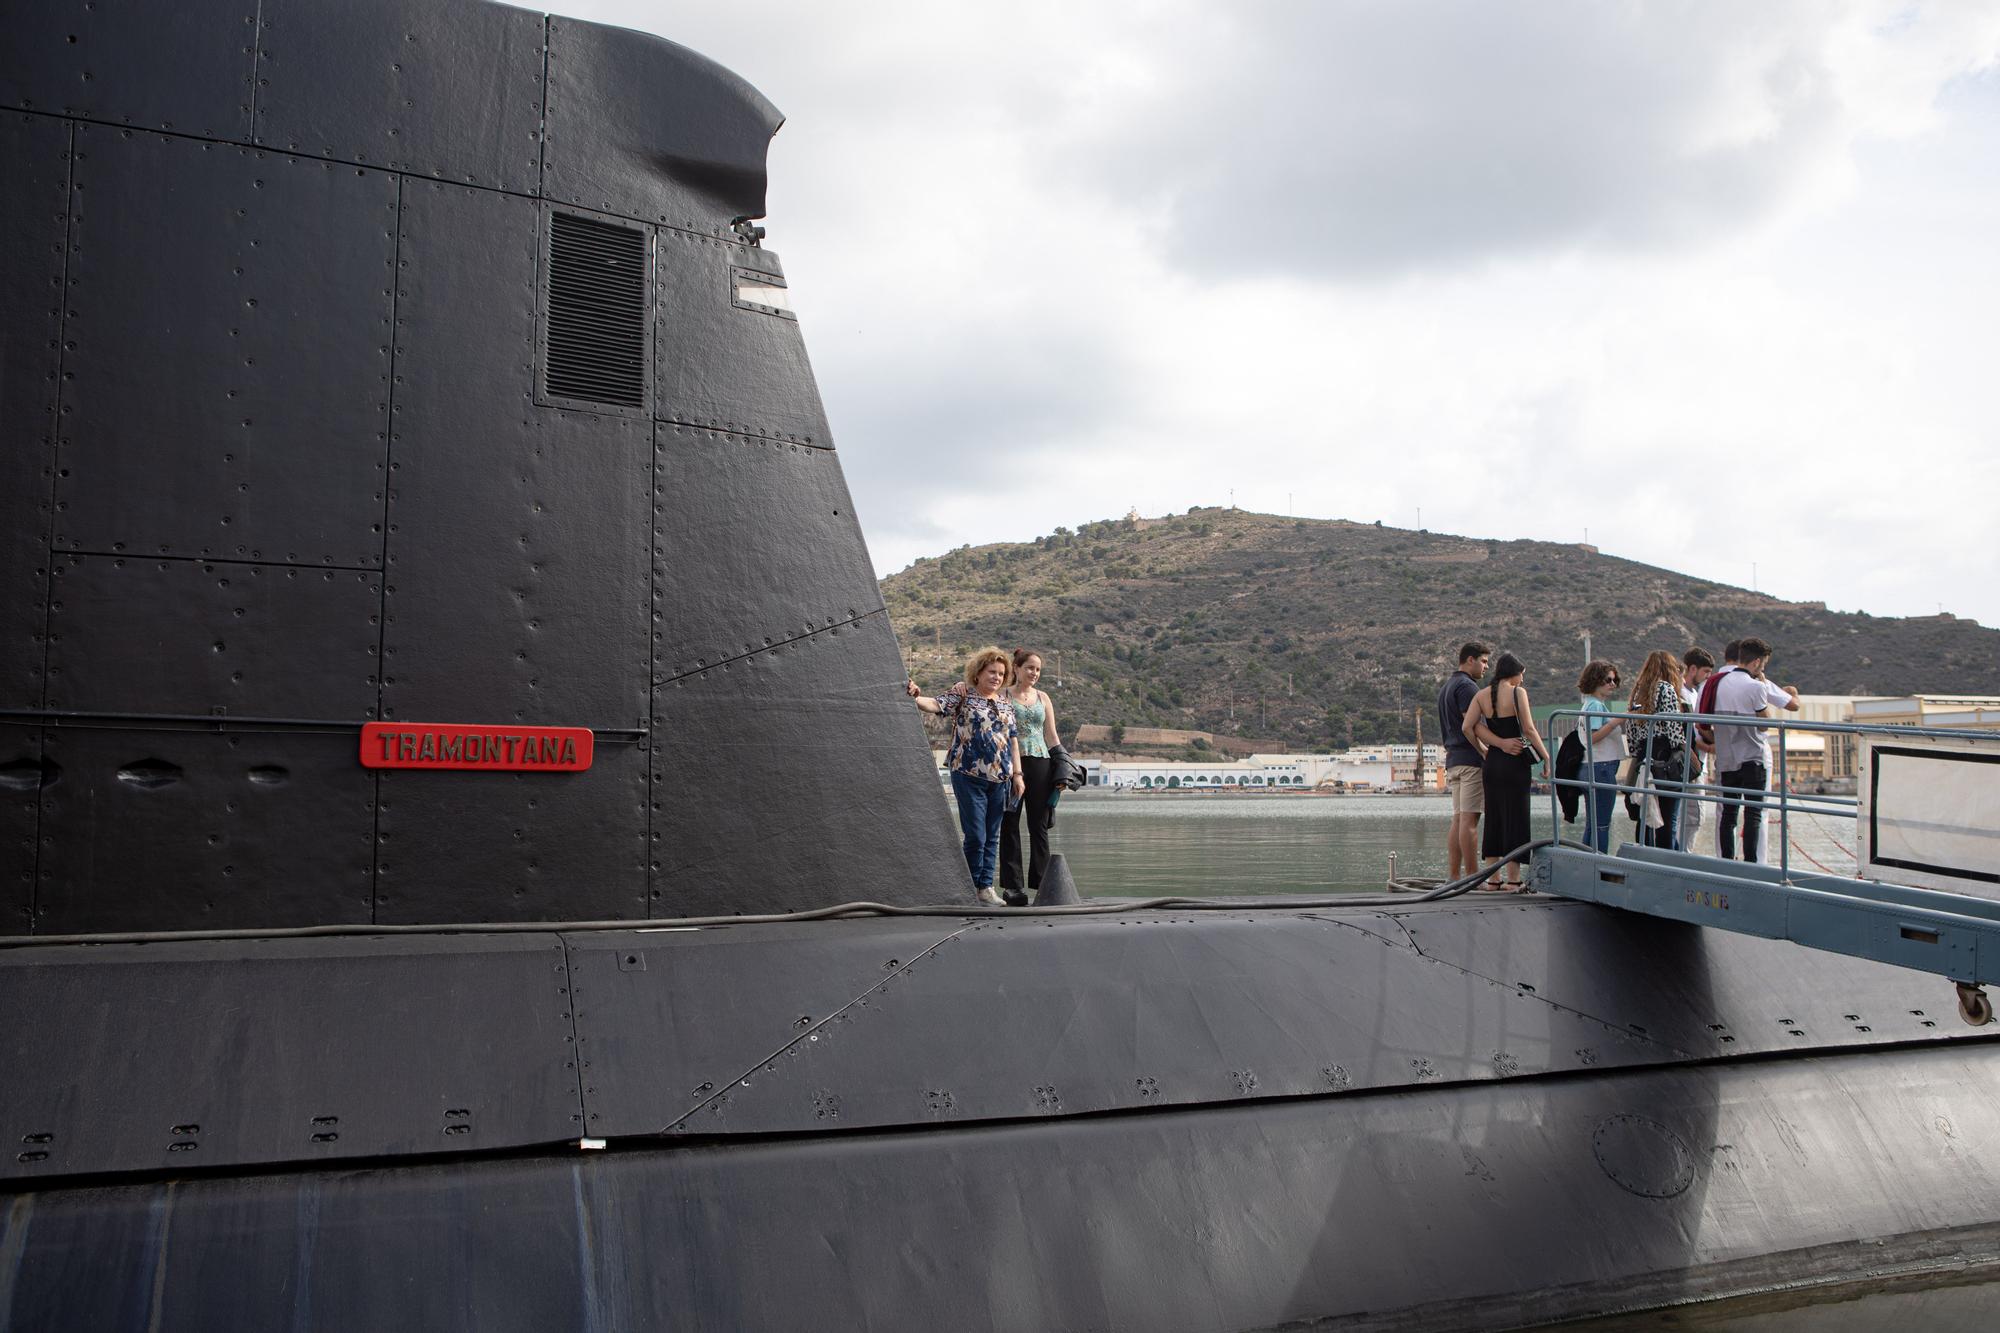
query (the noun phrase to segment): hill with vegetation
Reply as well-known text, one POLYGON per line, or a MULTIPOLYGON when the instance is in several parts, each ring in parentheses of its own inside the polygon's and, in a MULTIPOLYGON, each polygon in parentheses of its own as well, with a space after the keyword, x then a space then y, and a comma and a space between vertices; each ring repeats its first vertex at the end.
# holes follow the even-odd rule
MULTIPOLYGON (((1372 525, 1208 508, 1162 519, 1106 520, 1016 544, 967 547, 917 562, 881 585, 909 668, 919 681, 942 688, 969 650, 987 642, 1042 650, 1066 737, 1082 724, 1175 728, 1265 738, 1295 749, 1411 739, 1418 707, 1428 710, 1462 640, 1478 639, 1523 658, 1536 704, 1571 701, 1587 630, 1594 654, 1618 662, 1629 680, 1647 651, 1700 644, 1717 653, 1729 639, 1752 633, 1776 645, 1773 676, 1810 694, 2000 693, 2000 632, 1955 617, 1883 618, 1791 602, 1599 553, 1587 546, 1476 539, 1372 525)), ((1426 710, 1425 735, 1435 740, 1435 724, 1426 710)))

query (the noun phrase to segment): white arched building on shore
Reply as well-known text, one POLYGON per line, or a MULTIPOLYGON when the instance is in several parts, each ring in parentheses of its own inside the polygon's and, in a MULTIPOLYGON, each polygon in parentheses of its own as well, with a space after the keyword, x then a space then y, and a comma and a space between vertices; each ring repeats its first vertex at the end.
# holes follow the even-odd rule
MULTIPOLYGON (((1254 754, 1242 759, 1182 760, 1093 760, 1088 762, 1091 786, 1144 790, 1323 790, 1378 791, 1410 787, 1417 779, 1415 745, 1358 747, 1338 754, 1254 754)), ((1435 788, 1442 786, 1443 749, 1426 745, 1423 787, 1435 788)))

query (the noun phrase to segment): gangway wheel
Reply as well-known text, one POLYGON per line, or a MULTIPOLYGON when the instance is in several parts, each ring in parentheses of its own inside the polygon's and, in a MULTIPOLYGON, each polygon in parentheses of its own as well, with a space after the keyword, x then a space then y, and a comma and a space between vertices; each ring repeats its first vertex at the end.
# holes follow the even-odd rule
POLYGON ((1994 1012, 1991 999, 1982 987, 1975 983, 1957 983, 1958 1007, 1961 1018, 1969 1025, 1977 1027, 1993 1022, 1994 1012))

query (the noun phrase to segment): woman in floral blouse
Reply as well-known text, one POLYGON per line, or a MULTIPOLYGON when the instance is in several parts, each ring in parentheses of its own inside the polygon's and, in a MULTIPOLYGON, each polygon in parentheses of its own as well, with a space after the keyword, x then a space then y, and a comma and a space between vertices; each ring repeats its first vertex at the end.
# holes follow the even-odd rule
POLYGON ((912 678, 905 687, 921 711, 951 718, 954 726, 947 762, 964 839, 964 851, 979 901, 998 906, 1002 900, 993 888, 1002 823, 1010 796, 1018 799, 1024 788, 1017 723, 1013 705, 1001 695, 1012 675, 1010 655, 995 646, 977 650, 967 661, 964 678, 969 688, 963 693, 949 693, 934 697, 922 695, 912 678))

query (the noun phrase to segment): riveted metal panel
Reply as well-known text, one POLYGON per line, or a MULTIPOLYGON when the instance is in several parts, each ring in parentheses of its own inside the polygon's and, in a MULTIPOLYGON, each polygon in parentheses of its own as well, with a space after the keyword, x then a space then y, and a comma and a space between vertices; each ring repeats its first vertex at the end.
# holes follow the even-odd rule
POLYGON ((748 267, 782 281, 775 254, 731 243, 662 228, 656 262, 657 281, 655 354, 658 370, 655 416, 674 421, 830 448, 832 442, 797 319, 736 300, 736 271, 748 267))
POLYGON ((884 613, 661 682, 655 697, 653 755, 653 913, 660 916, 796 910, 857 897, 889 903, 970 902, 970 879, 915 710, 902 692, 902 668, 884 613))
POLYGON ((250 130, 257 4, 252 0, 40 0, 8 7, 5 42, 0 42, 0 102, 8 106, 208 137, 245 140, 250 130))
MULTIPOLYGON (((813 1043, 822 1027, 906 966, 922 966, 944 942, 966 930, 970 919, 926 917, 708 928, 693 932, 593 932, 566 935, 577 1002, 586 1019, 577 1032, 594 1135, 663 1134, 685 1115, 745 1080, 762 1079, 766 1061, 781 1057, 795 1042, 813 1043)), ((822 1112, 817 1130, 841 1129, 822 1112)))
POLYGON ((44 792, 36 928, 38 933, 294 926, 369 921, 374 779, 357 764, 355 733, 245 732, 224 735, 172 730, 106 730, 66 726, 48 728, 45 755, 59 776, 44 792))
POLYGON ((837 458, 831 452, 772 440, 662 424, 657 428, 656 535, 662 572, 659 673, 673 677, 876 613, 883 608, 880 593, 837 458))
POLYGON ((548 21, 548 96, 543 168, 544 197, 584 208, 706 232, 726 232, 737 219, 764 215, 766 148, 783 117, 740 77, 686 48, 648 34, 554 17, 548 21))
POLYGON ((1697 1058, 1791 1052, 1817 1045, 1866 1045, 1966 1035, 1955 1015, 1949 985, 1912 970, 1800 948, 1781 942, 1591 906, 1548 909, 1541 929, 1523 930, 1473 909, 1413 913, 1401 918, 1417 947, 1430 957, 1512 986, 1530 985, 1539 996, 1627 1030, 1641 1031, 1697 1058))
MULTIPOLYGON (((697 1001, 643 998, 715 970, 719 960, 676 961, 715 948, 741 958, 744 946, 713 932, 658 940, 643 975, 579 954, 578 983, 594 993, 578 1032, 603 1054, 590 1107, 615 1134, 666 1121, 673 1133, 787 1132, 1137 1110, 1535 1075, 1673 1061, 1672 1049, 1567 1009, 1445 966, 1329 919, 1204 912, 1181 918, 1150 912, 1125 918, 979 920, 900 966, 868 976, 832 1011, 817 994, 795 1004, 812 1022, 788 1031, 745 1031, 736 1048, 684 1066, 673 1041, 645 1041, 658 1013, 697 1001), (996 1021, 996 1014, 1060 1016, 1060 1021, 996 1021)), ((809 961, 766 949, 765 988, 782 992, 813 974, 809 961)))
POLYGON ((67 219, 70 126, 48 117, 0 113, 0 169, 7 184, 0 192, 0 256, 0 355, 0 568, 8 572, 0 584, 0 707, 25 708, 41 706, 57 388, 61 364, 62 277, 67 219))
POLYGON ((383 922, 634 919, 646 915, 646 757, 640 745, 599 738, 591 769, 576 774, 450 771, 386 771, 381 774, 376 920, 383 922))
POLYGON ((0 1066, 39 1073, 0 1084, 0 1179, 23 1180, 114 1171, 165 1171, 516 1147, 577 1137, 580 1122, 564 949, 552 935, 191 942, 0 950, 0 1066))
POLYGON ((458 186, 411 182, 405 197, 387 587, 383 700, 385 717, 412 720, 634 728, 646 711, 650 663, 648 594, 652 456, 649 422, 538 407, 532 401, 539 209, 533 202, 458 186))
POLYGON ((43 757, 41 727, 0 723, 0 935, 26 934, 31 929, 41 793, 53 776, 43 757))
POLYGON ((273 147, 524 193, 533 193, 539 180, 544 21, 540 14, 476 0, 343 0, 338 5, 299 0, 263 0, 255 132, 257 141, 273 147))
POLYGON ((71 550, 176 555, 360 567, 379 565, 397 186, 393 176, 377 171, 149 133, 83 125, 77 132, 77 171, 68 282, 57 544, 71 550))
POLYGON ((66 555, 58 557, 51 615, 50 708, 101 712, 203 714, 221 711, 237 716, 360 720, 374 709, 381 573, 373 570, 340 570, 143 557, 66 555), (131 668, 140 656, 147 665, 142 673, 131 668))

